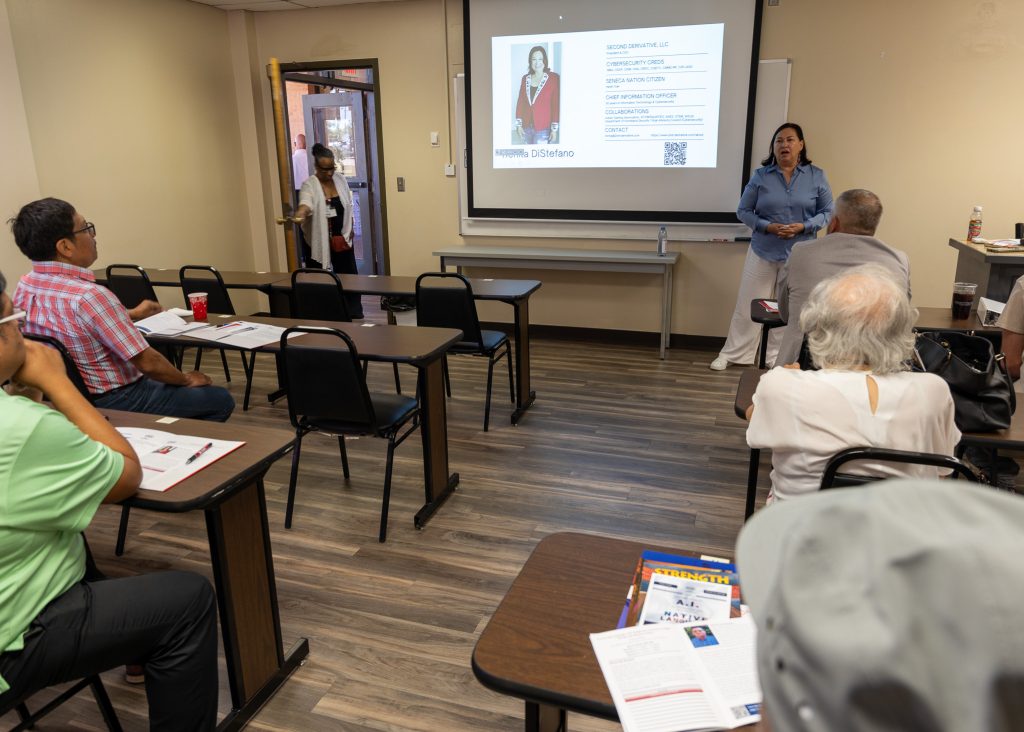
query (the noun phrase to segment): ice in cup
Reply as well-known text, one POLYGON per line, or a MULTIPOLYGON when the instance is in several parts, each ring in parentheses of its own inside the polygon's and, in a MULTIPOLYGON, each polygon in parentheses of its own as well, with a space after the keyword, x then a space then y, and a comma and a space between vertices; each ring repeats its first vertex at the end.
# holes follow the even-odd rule
POLYGON ((977 287, 977 283, 955 282, 953 288, 953 292, 951 305, 952 313, 953 320, 963 320, 969 318, 974 302, 977 287))
POLYGON ((195 292, 188 295, 194 320, 199 321, 206 321, 208 316, 207 303, 207 292, 195 292))

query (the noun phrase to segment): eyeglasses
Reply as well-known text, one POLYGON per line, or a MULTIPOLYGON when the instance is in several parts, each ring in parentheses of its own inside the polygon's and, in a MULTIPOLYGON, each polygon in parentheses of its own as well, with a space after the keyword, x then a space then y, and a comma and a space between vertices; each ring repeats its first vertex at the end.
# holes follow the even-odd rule
POLYGON ((27 311, 14 311, 11 315, 1 318, 0 319, 0 325, 8 322, 24 320, 27 316, 27 311))
POLYGON ((325 173, 334 173, 337 169, 337 165, 333 165, 329 167, 324 167, 317 164, 315 167, 317 171, 325 173))
POLYGON ((86 225, 82 228, 77 230, 73 230, 72 234, 87 232, 93 237, 97 236, 96 235, 96 226, 90 222, 86 222, 86 225))

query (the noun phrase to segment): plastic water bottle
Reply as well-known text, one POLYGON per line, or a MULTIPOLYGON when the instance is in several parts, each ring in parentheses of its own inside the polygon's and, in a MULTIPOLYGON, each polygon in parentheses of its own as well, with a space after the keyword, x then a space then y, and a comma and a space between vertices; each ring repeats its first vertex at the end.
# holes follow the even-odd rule
POLYGON ((972 242, 981 235, 982 218, 982 206, 976 205, 973 209, 970 220, 967 238, 968 242, 972 242))
POLYGON ((667 230, 665 226, 661 226, 658 233, 657 250, 657 254, 660 256, 667 256, 667 230))

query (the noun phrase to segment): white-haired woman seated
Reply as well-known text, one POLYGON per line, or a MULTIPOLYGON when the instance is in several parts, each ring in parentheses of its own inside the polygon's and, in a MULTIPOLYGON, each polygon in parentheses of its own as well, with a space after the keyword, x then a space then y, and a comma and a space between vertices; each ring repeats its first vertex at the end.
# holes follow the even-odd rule
MULTIPOLYGON (((951 455, 961 435, 954 423, 954 406, 947 384, 937 375, 908 371, 914 343, 912 328, 918 314, 908 300, 905 283, 898 283, 887 269, 877 265, 862 265, 824 280, 814 288, 800 315, 800 323, 817 371, 801 371, 794 365, 774 369, 762 376, 747 414, 749 447, 772 449, 772 487, 768 501, 779 500, 818 490, 827 460, 845 448, 866 446, 951 455)), ((884 477, 908 475, 936 478, 940 469, 924 466, 862 462, 858 462, 849 472, 884 477)))

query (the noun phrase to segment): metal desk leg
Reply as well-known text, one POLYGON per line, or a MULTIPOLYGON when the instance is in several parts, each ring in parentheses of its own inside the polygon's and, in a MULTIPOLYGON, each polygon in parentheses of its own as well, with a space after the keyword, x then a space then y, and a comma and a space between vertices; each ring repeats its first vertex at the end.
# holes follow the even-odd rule
POLYGON ((770 330, 767 324, 762 324, 761 340, 759 347, 758 368, 762 369, 766 369, 766 355, 770 330))
POLYGON ((663 272, 662 309, 661 318, 661 337, 659 351, 659 357, 664 360, 670 339, 671 314, 672 292, 672 268, 666 263, 663 272))
POLYGON ((525 705, 525 732, 568 732, 566 710, 564 709, 544 704, 539 704, 527 701, 525 705))
POLYGON ((535 400, 537 394, 531 390, 530 369, 529 314, 527 300, 523 299, 512 302, 514 314, 514 336, 516 379, 516 408, 511 415, 511 424, 517 424, 535 400))
POLYGON ((262 476, 245 488, 205 511, 232 705, 231 711, 218 725, 219 730, 242 729, 309 653, 308 640, 303 638, 285 655, 282 648, 282 638, 262 476))
POLYGON ((748 473, 748 479, 745 510, 745 521, 753 514, 757 490, 760 455, 760 449, 750 449, 750 455, 748 473))
POLYGON ((418 391, 421 404, 421 435, 423 450, 425 493, 425 505, 415 514, 414 525, 421 529, 430 517, 454 491, 459 481, 458 473, 449 473, 447 444, 446 407, 442 371, 442 358, 438 357, 430 363, 420 366, 418 374, 419 386, 418 391))

